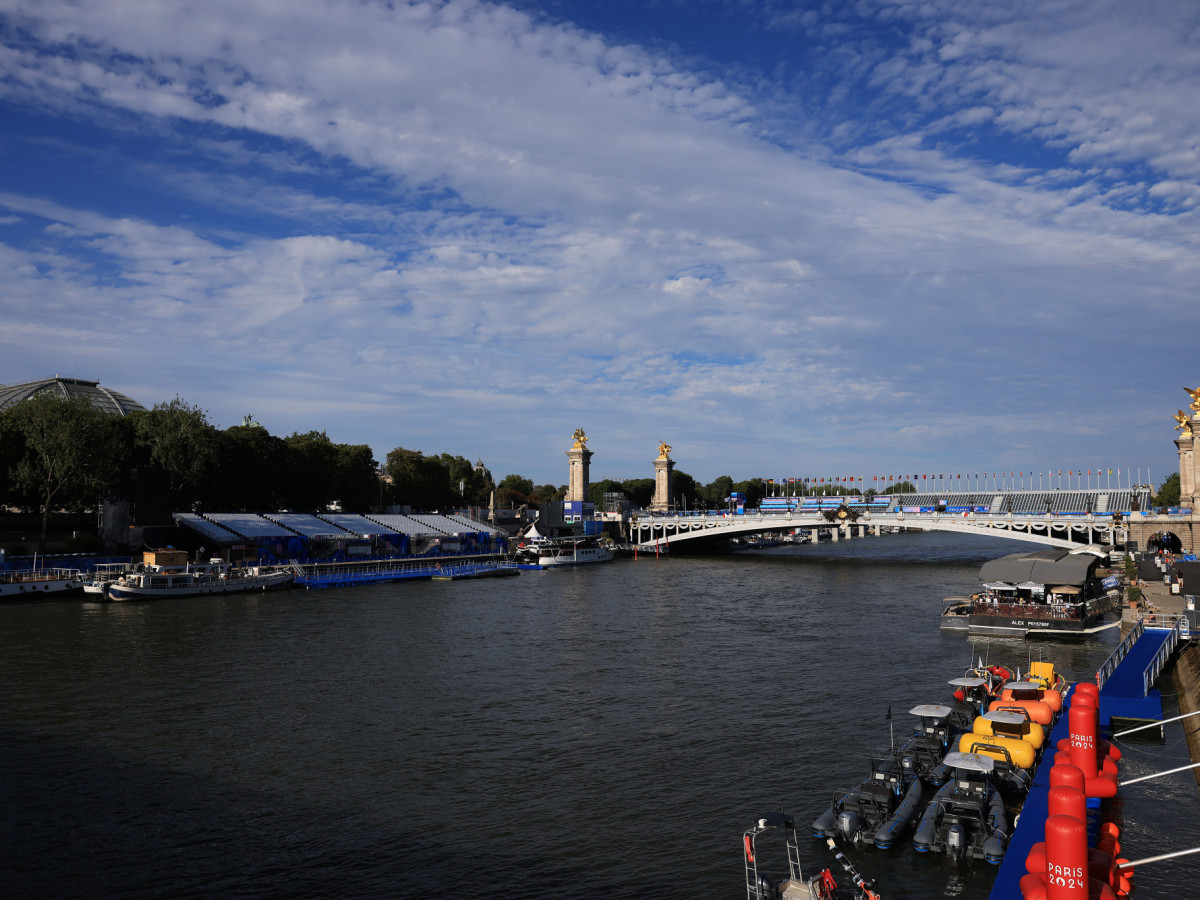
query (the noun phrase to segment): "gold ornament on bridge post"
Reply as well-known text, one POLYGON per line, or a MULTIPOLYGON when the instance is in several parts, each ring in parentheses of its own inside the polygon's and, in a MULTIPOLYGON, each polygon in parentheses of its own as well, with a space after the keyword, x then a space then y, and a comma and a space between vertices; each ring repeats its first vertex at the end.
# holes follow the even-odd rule
POLYGON ((672 448, 670 444, 660 441, 659 454, 658 459, 667 459, 672 448))
POLYGON ((1190 418, 1183 410, 1178 410, 1174 418, 1177 423, 1176 429, 1181 431, 1181 437, 1193 437, 1190 418))
POLYGON ((1200 388, 1194 389, 1185 388, 1182 389, 1190 396, 1191 400, 1190 407, 1193 412, 1200 412, 1200 388))
POLYGON ((572 449, 585 448, 588 439, 585 432, 582 428, 578 428, 573 432, 574 443, 572 449))

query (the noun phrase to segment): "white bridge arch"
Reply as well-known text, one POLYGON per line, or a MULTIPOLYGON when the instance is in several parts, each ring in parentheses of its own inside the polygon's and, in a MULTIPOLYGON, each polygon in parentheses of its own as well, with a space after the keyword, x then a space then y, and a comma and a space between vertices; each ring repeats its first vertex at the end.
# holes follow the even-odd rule
POLYGON ((822 514, 752 511, 742 514, 705 513, 695 514, 643 514, 630 519, 630 540, 638 549, 651 550, 661 545, 699 544, 750 534, 817 529, 836 529, 840 535, 851 536, 858 531, 879 533, 884 528, 899 527, 1010 539, 1072 549, 1094 544, 1124 544, 1127 538, 1127 519, 1119 514, 1088 514, 1084 516, 1071 516, 933 512, 929 513, 868 512, 856 517, 830 521, 822 514))

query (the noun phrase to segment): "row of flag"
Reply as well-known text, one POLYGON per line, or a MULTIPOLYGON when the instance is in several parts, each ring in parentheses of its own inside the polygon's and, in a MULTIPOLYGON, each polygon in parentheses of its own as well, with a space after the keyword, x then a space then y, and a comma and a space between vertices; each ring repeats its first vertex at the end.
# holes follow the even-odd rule
MULTIPOLYGON (((988 478, 989 473, 978 474, 938 474, 882 475, 871 476, 870 480, 874 482, 897 482, 927 480, 954 480, 988 478)), ((842 482, 851 483, 864 483, 868 480, 866 476, 832 476, 828 477, 816 477, 767 479, 767 484, 832 483, 842 482)), ((1056 474, 1053 470, 1037 472, 1039 478, 1065 475, 1072 477, 1085 474, 1084 470, 1069 469, 1065 471, 1060 469, 1056 474)), ((1088 477, 1095 475, 1114 475, 1114 470, 1110 468, 1106 471, 1098 468, 1095 470, 1089 469, 1085 471, 1088 477)), ((1015 472, 1011 471, 1006 474, 1010 477, 1024 477, 1027 473, 1023 471, 1015 472)), ((1004 478, 1005 473, 992 472, 990 478, 1004 478)), ((1031 478, 1034 472, 1029 470, 1028 474, 1031 478)))

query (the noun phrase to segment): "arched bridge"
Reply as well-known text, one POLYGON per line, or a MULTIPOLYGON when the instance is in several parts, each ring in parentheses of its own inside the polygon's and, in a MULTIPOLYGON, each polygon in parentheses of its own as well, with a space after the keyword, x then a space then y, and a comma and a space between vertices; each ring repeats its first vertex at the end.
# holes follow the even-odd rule
POLYGON ((640 514, 629 521, 630 539, 635 546, 648 550, 664 544, 701 546, 741 535, 811 529, 834 530, 834 538, 894 527, 998 537, 1067 548, 1098 544, 1125 545, 1132 517, 1150 505, 1150 489, 1145 487, 1121 491, 1038 491, 998 493, 881 495, 869 501, 861 497, 787 498, 765 498, 761 509, 736 513, 715 511, 671 514, 640 514))

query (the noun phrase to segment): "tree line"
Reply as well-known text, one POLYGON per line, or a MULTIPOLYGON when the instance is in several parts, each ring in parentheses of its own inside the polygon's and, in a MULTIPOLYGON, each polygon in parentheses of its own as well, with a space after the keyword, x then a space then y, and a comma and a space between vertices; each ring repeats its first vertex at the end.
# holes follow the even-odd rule
POLYGON ((42 513, 42 548, 50 514, 55 511, 79 512, 97 509, 103 500, 129 492, 132 479, 152 474, 170 495, 164 499, 171 510, 322 511, 337 507, 349 511, 377 511, 393 504, 425 509, 487 504, 493 487, 491 473, 458 455, 429 456, 399 447, 390 452, 381 471, 369 445, 334 443, 323 430, 277 437, 252 420, 222 430, 210 424, 206 411, 179 398, 122 417, 97 409, 85 399, 65 399, 43 391, 0 413, 0 508, 42 513))

